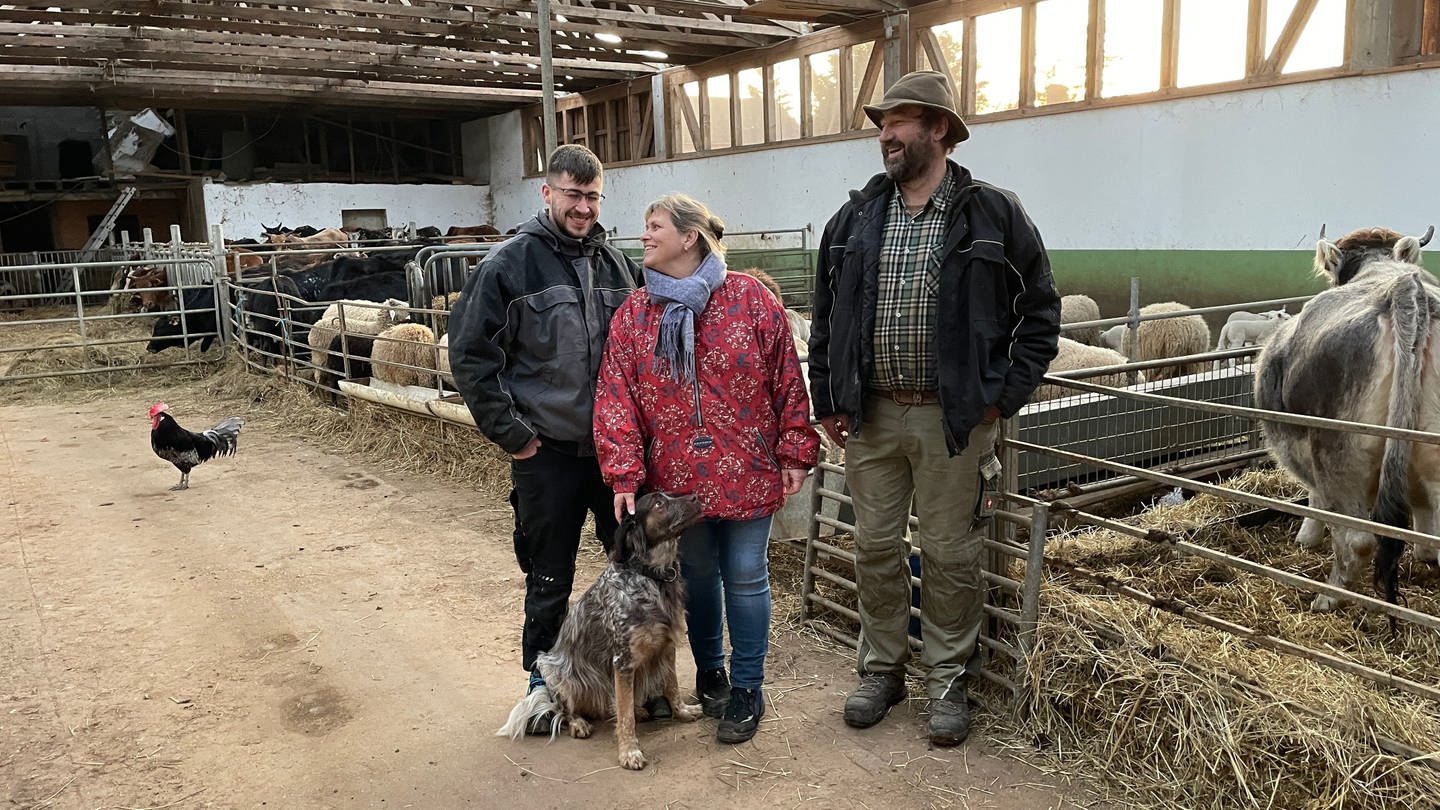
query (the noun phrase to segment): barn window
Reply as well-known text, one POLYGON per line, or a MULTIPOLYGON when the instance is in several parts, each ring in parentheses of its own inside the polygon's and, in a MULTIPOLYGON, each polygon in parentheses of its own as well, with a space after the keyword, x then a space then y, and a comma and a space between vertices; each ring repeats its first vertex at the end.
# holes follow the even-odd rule
POLYGON ((1034 41, 1035 63, 1035 80, 1034 99, 1037 106, 1077 101, 1085 98, 1086 76, 1086 37, 1080 35, 1088 26, 1088 0, 1045 0, 1036 4, 1034 41))
POLYGON ((1177 86, 1184 87, 1244 79, 1246 67, 1246 42, 1249 0, 1205 0, 1205 2, 1185 2, 1180 5, 1177 86))
POLYGON ((1161 28, 1163 13, 1163 0, 1107 0, 1105 6, 1104 64, 1101 73, 1101 95, 1107 98, 1155 91, 1159 88, 1162 43, 1161 28))
POLYGON ((698 151, 700 96, 700 83, 697 81, 684 83, 681 88, 681 93, 679 98, 680 114, 676 116, 678 133, 677 153, 692 153, 698 151))
POLYGON ((1015 8, 982 16, 976 18, 975 114, 981 114, 1018 108, 1019 103, 1021 59, 1020 55, 1021 9, 1015 8))
POLYGON ((801 116, 800 65, 799 58, 784 60, 774 65, 771 83, 774 105, 772 109, 772 117, 774 121, 774 140, 791 140, 801 137, 801 116))
POLYGON ((1337 66, 1343 64, 1346 21, 1346 0, 1320 0, 1314 3, 1309 15, 1295 14, 1296 10, 1303 12, 1308 6, 1295 0, 1271 0, 1267 6, 1267 51, 1273 54, 1287 33, 1287 27, 1300 26, 1298 39, 1293 40, 1293 48, 1283 63, 1282 73, 1291 73, 1337 66))
POLYGON ((709 137, 708 148, 713 149, 727 148, 731 146, 730 85, 729 73, 711 77, 706 80, 706 98, 709 116, 709 137))
POLYGON ((811 122, 811 135, 816 136, 835 134, 841 130, 841 105, 840 100, 839 49, 809 55, 810 88, 809 107, 811 122))
POLYGON ((739 71, 737 78, 740 124, 739 129, 740 145, 764 144, 765 138, 764 107, 764 91, 763 68, 756 67, 739 71))
POLYGON ((851 64, 856 104, 861 105, 878 103, 883 97, 882 62, 873 42, 862 42, 851 46, 851 64), (869 95, 864 94, 865 79, 873 73, 869 95), (874 62, 872 67, 872 57, 874 62))

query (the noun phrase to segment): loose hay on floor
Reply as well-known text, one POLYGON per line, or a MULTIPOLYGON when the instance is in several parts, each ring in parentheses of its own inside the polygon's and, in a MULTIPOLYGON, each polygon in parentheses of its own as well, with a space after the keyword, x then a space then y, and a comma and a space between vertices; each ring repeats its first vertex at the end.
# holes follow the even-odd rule
MULTIPOLYGON (((1081 763, 1105 776, 1110 788, 1130 805, 1148 808, 1358 808, 1436 807, 1440 791, 1440 769, 1407 760, 1407 752, 1430 756, 1440 752, 1440 727, 1434 702, 1296 656, 1284 655, 1115 594, 1054 564, 1046 569, 1023 733, 1044 746, 1056 762, 1081 763)), ((1139 588, 1154 597, 1340 658, 1426 684, 1433 683, 1440 651, 1434 631, 1407 625, 1392 639, 1383 618, 1351 608, 1328 614, 1309 613, 1307 593, 1185 553, 1170 546, 1095 528, 1064 532, 1047 543, 1047 556, 1139 588)), ((1298 521, 1280 519, 1250 531, 1234 525, 1233 516, 1252 507, 1202 494, 1179 505, 1154 508, 1129 521, 1142 528, 1160 528, 1187 542, 1323 581, 1330 564, 1329 554, 1298 549, 1293 540, 1298 521)), ((1280 472, 1252 471, 1225 485, 1278 498, 1293 498, 1304 491, 1280 472)), ((1408 587, 1409 606, 1433 615, 1440 611, 1433 588, 1408 587)))
POLYGON ((502 499, 508 494, 510 483, 510 457, 472 427, 445 422, 359 400, 346 399, 346 408, 336 408, 319 399, 311 386, 274 374, 257 374, 235 359, 207 381, 206 390, 213 397, 230 400, 237 412, 265 419, 342 451, 362 454, 386 469, 397 472, 436 474, 502 499))

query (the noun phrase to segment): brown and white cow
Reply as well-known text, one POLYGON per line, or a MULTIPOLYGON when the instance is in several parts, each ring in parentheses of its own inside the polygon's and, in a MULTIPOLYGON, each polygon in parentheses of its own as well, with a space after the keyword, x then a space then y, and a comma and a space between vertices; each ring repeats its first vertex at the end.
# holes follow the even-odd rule
MULTIPOLYGON (((1440 280, 1420 266, 1420 248, 1429 241, 1433 228, 1420 239, 1379 228, 1358 230, 1332 243, 1321 234, 1314 258, 1315 271, 1335 286, 1316 295, 1299 314, 1279 326, 1260 357, 1256 373, 1256 402, 1263 409, 1440 433, 1440 280)), ((1310 489, 1310 506, 1409 529, 1413 502, 1416 531, 1440 535, 1440 446, 1273 422, 1264 424, 1274 458, 1310 489)), ((1355 591, 1373 559, 1374 585, 1391 603, 1396 600, 1399 559, 1405 544, 1392 538, 1377 538, 1371 533, 1329 524, 1335 558, 1328 582, 1355 591)), ((1310 548, 1322 544, 1326 525, 1307 518, 1296 539, 1310 548)), ((1333 597, 1317 595, 1310 606, 1315 610, 1332 610, 1337 604, 1333 597)))

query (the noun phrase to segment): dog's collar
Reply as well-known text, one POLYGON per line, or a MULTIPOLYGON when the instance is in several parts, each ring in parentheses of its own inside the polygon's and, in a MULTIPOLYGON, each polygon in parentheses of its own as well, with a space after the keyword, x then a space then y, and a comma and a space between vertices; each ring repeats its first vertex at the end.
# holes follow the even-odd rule
POLYGON ((678 564, 663 568, 653 566, 638 560, 634 560, 629 564, 631 568, 646 576, 659 582, 666 583, 674 582, 680 573, 678 564))

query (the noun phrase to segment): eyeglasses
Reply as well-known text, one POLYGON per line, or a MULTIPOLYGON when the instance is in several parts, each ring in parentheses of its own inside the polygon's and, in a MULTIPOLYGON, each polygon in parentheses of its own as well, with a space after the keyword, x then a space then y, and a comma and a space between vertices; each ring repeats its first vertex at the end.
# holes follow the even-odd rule
POLYGON ((582 199, 592 205, 598 204, 605 199, 605 195, 597 192, 591 192, 587 193, 575 188, 569 188, 555 187, 555 190, 562 194, 571 201, 579 203, 582 199))

